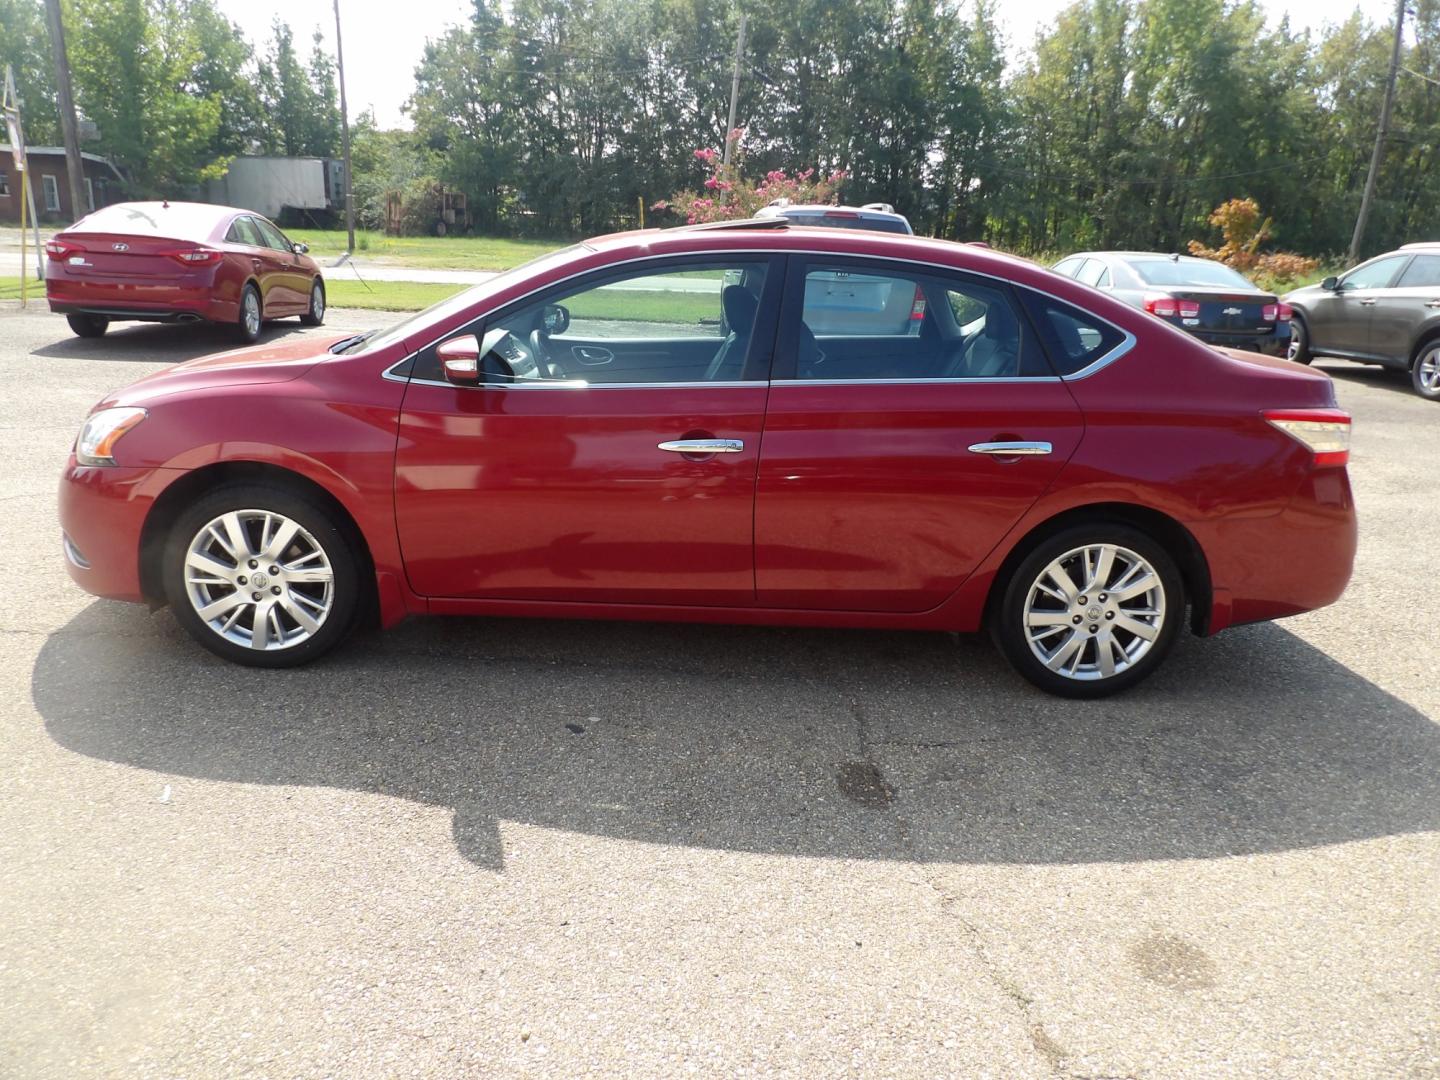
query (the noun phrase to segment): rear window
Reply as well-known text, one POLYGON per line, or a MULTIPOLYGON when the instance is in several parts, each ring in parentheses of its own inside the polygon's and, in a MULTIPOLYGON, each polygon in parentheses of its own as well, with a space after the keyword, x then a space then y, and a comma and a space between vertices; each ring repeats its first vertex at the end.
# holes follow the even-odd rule
POLYGON ((182 203, 121 203, 102 208, 90 214, 68 231, 75 232, 111 233, 172 238, 205 238, 230 211, 210 205, 182 203))
POLYGON ((1204 260, 1188 261, 1175 261, 1167 259, 1149 259, 1145 260, 1130 260, 1129 264, 1147 284, 1159 286, 1207 286, 1253 290, 1255 286, 1239 273, 1219 263, 1204 260))
POLYGON ((1119 329, 1095 316, 1057 300, 1024 290, 1018 290, 1037 329, 1038 334, 1056 372, 1062 376, 1074 374, 1101 359, 1124 341, 1124 335, 1119 329))

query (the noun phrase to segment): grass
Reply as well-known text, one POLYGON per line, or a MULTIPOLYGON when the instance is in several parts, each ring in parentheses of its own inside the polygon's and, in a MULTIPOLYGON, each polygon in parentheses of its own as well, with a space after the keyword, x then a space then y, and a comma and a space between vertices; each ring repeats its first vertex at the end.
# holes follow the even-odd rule
MULTIPOLYGON (((21 287, 22 279, 18 276, 0 276, 0 299, 9 300, 18 300, 21 296, 21 287)), ((33 302, 38 299, 43 302, 45 298, 45 283, 32 278, 28 282, 28 299, 33 302)))
POLYGON ((334 308, 344 308, 393 311, 418 311, 467 289, 466 285, 402 282, 375 282, 367 283, 342 279, 326 281, 327 305, 334 308))
MULTIPOLYGON (((453 237, 391 237, 379 232, 357 230, 355 256, 379 264, 453 270, 505 270, 564 246, 566 241, 469 236, 453 237)), ((286 229, 290 239, 309 245, 311 254, 320 258, 337 257, 347 250, 347 234, 342 230, 286 229)))
MULTIPOLYGON (((572 298, 565 305, 574 319, 615 320, 671 325, 703 325, 718 326, 720 313, 717 295, 635 291, 593 292, 572 298)), ((445 299, 467 288, 461 285, 399 282, 372 282, 367 284, 343 280, 327 281, 327 302, 329 307, 397 311, 417 311, 445 299)))

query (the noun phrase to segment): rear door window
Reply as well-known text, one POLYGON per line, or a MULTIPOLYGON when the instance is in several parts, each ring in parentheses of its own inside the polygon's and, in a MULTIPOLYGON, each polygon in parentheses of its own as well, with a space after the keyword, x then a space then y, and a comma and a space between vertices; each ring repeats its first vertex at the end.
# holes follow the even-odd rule
POLYGON ((794 339, 793 351, 784 348, 784 374, 802 381, 895 381, 1033 377, 1053 375, 1007 287, 955 274, 914 273, 893 264, 852 261, 829 263, 816 259, 806 260, 802 295, 787 298, 786 337, 794 339))
POLYGON ((1088 259, 1075 277, 1078 281, 1091 286, 1099 286, 1103 279, 1108 279, 1108 272, 1104 263, 1095 259, 1088 259))
POLYGON ((1440 285, 1440 255, 1416 255, 1397 282, 1397 287, 1402 288, 1432 287, 1440 285))

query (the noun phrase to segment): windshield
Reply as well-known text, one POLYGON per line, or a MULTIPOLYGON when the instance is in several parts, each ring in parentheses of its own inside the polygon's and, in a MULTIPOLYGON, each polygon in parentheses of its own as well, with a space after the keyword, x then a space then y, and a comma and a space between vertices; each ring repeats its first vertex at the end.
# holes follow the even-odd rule
POLYGON ((1176 261, 1168 259, 1152 259, 1148 260, 1129 260, 1129 263, 1147 284, 1162 286, 1211 286, 1254 290, 1255 286, 1240 274, 1223 264, 1206 260, 1193 260, 1176 261))
POLYGON ((463 311, 482 300, 488 295, 503 289, 517 279, 539 272, 553 264, 567 261, 581 250, 588 250, 584 244, 577 244, 545 254, 497 274, 491 278, 414 314, 398 323, 379 331, 372 331, 341 343, 334 351, 340 353, 356 351, 362 347, 369 349, 382 348, 403 340, 416 328, 432 322, 442 321, 449 316, 463 311))

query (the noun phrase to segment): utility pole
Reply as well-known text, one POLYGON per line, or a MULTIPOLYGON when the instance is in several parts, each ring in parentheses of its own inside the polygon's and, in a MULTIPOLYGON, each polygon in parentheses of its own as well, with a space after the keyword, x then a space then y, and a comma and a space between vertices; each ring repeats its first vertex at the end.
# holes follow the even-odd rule
POLYGON ((747 22, 747 16, 742 12, 738 30, 732 88, 722 161, 724 165, 729 165, 732 151, 732 141, 729 134, 735 130, 742 58, 747 22))
POLYGON ((1360 249, 1371 208, 1380 165, 1388 132, 1401 53, 1406 0, 1397 0, 1393 46, 1386 88, 1379 119, 1379 127, 1358 215, 1349 251, 1349 261, 1352 265, 1360 261, 1360 249))
POLYGON ((347 230, 347 254, 353 257, 356 248, 352 183, 351 178, 351 152, 342 44, 339 0, 334 0, 334 7, 336 23, 336 43, 342 134, 343 178, 346 226, 347 230))
POLYGON ((89 210, 84 189, 84 175, 72 89, 72 84, 59 0, 45 0, 56 80, 57 95, 65 148, 72 217, 75 221, 85 215, 89 210))

